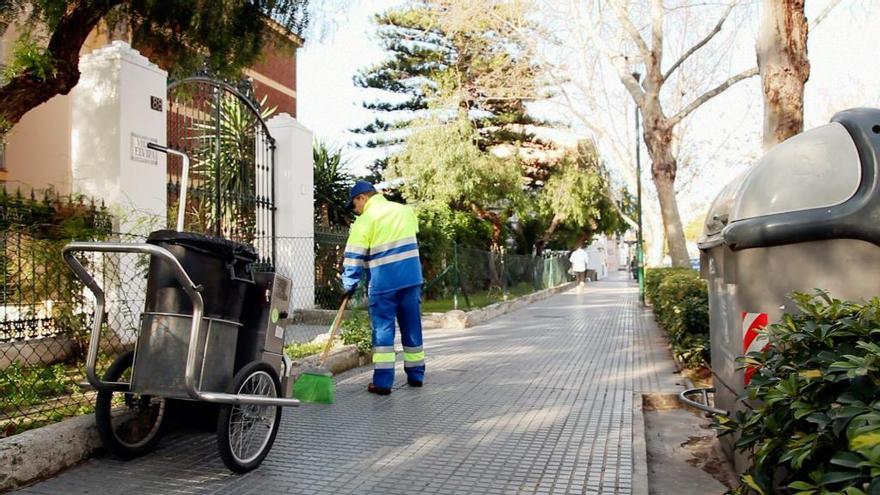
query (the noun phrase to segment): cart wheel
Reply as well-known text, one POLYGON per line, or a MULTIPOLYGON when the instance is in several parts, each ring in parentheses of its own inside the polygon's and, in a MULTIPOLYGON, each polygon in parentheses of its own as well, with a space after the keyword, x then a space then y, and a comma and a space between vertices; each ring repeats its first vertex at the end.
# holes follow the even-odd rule
MULTIPOLYGON (((226 466, 231 470, 238 473, 246 473, 258 467, 271 449, 276 436, 281 417, 281 407, 243 404, 237 405, 226 404, 220 407, 217 430, 219 453, 226 466)), ((268 397, 278 397, 281 387, 276 371, 265 362, 252 362, 245 366, 235 375, 230 393, 256 395, 268 397)))
MULTIPOLYGON (((143 455, 153 450, 159 441, 167 415, 167 404, 164 398, 117 391, 99 391, 96 400, 96 425, 103 444, 113 455, 123 459, 132 459, 143 455)), ((104 375, 104 381, 126 381, 130 380, 134 352, 130 351, 117 358, 104 375)))

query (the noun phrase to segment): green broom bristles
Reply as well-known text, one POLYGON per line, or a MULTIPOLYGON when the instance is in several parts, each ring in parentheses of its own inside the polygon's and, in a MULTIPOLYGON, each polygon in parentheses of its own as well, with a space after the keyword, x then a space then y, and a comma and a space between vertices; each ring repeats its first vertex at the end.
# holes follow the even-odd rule
POLYGON ((294 384, 293 394, 295 398, 303 402, 332 404, 335 400, 334 386, 333 381, 332 374, 323 369, 312 369, 304 372, 298 377, 294 384))

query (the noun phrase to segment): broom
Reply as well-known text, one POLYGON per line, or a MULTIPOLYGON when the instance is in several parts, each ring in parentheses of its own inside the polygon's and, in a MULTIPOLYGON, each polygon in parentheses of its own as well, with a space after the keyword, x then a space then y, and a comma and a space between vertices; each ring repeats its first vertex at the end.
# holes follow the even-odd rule
POLYGON ((302 402, 331 404, 335 401, 334 387, 332 373, 323 366, 332 346, 343 317, 344 311, 349 299, 349 295, 345 295, 330 329, 330 334, 317 367, 309 367, 295 380, 293 393, 294 397, 302 402))

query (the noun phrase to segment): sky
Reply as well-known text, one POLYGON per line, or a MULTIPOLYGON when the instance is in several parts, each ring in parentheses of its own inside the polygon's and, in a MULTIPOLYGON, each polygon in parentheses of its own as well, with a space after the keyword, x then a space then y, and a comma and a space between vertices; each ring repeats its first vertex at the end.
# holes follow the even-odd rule
MULTIPOLYGON (((378 44, 371 16, 406 2, 402 0, 362 0, 325 5, 324 17, 298 54, 298 119, 322 141, 342 149, 352 172, 362 174, 377 156, 375 151, 354 148, 351 144, 354 138, 348 131, 372 120, 372 114, 361 107, 361 102, 371 97, 365 90, 355 87, 351 79, 359 70, 381 61, 385 55, 378 44)), ((808 49, 811 66, 811 76, 805 91, 805 124, 806 129, 827 123, 835 112, 855 106, 880 106, 880 64, 875 63, 876 40, 880 38, 880 24, 871 20, 880 15, 880 3, 872 0, 843 0, 810 35, 808 49)), ((734 87, 697 110, 686 122, 687 163, 682 164, 678 182, 679 198, 684 222, 703 215, 708 205, 721 188, 760 156, 761 119, 763 110, 758 77, 734 87)), ((757 28, 758 2, 751 2, 738 22, 737 34, 731 36, 734 49, 728 61, 732 74, 754 63, 754 34, 757 28)), ((570 121, 575 134, 585 136, 589 133, 558 105, 541 108, 543 115, 560 121, 570 121)), ((807 1, 807 18, 815 17, 830 0, 807 1)), ((622 127, 633 125, 628 114, 617 123, 622 127)), ((646 172, 642 180, 649 186, 650 179, 646 172)), ((620 138, 633 143, 634 135, 620 138)))
POLYGON ((335 148, 342 148, 353 172, 364 175, 367 171, 366 167, 378 156, 374 150, 360 149, 350 146, 355 136, 347 131, 373 121, 372 113, 361 106, 363 100, 370 97, 367 91, 354 85, 353 78, 359 70, 381 61, 385 55, 378 42, 372 20, 374 15, 404 3, 402 0, 365 0, 350 2, 353 7, 343 8, 325 4, 326 19, 312 29, 312 37, 297 54, 297 116, 299 121, 314 132, 316 138, 335 148))

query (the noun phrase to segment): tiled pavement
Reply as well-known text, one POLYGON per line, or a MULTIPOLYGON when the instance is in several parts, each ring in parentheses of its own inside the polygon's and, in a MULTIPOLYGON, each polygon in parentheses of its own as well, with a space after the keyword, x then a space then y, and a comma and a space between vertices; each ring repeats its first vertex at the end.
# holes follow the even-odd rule
POLYGON ((261 468, 245 476, 230 475, 217 455, 214 435, 206 433, 175 434, 164 439, 155 453, 128 463, 108 458, 94 459, 59 476, 27 488, 20 493, 42 494, 189 493, 234 494, 480 494, 633 493, 633 392, 676 390, 669 360, 649 314, 637 307, 637 292, 631 283, 620 278, 591 285, 583 294, 565 293, 468 330, 436 330, 426 332, 427 380, 424 389, 407 387, 398 362, 398 383, 404 383, 386 398, 366 393, 370 373, 365 367, 339 376, 336 405, 308 405, 285 411, 275 446, 261 468))

